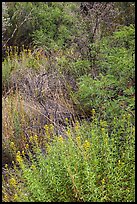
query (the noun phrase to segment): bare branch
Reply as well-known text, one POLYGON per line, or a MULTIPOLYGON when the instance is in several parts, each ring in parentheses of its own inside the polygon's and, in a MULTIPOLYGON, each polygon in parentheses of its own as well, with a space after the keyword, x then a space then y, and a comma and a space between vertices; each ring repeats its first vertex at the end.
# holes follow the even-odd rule
POLYGON ((13 32, 10 38, 8 38, 8 39, 3 46, 4 48, 6 46, 9 41, 13 38, 17 30, 29 19, 31 19, 29 17, 31 14, 33 9, 34 10, 33 8, 28 15, 28 16, 26 16, 22 23, 18 26, 16 24, 16 27, 13 32))

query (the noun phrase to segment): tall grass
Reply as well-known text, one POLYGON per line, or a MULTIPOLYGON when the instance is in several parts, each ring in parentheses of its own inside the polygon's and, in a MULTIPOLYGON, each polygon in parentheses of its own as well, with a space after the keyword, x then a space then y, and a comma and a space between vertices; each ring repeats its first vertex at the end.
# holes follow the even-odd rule
POLYGON ((16 91, 16 93, 10 93, 10 95, 5 98, 2 99, 2 154, 3 152, 2 158, 2 162, 4 166, 5 162, 10 163, 13 159, 15 156, 13 152, 11 152, 10 147, 10 142, 14 142, 18 150, 23 150, 28 137, 28 135, 34 135, 40 132, 41 125, 40 118, 42 113, 40 111, 38 107, 36 108, 34 103, 25 101, 21 93, 16 91), (34 119, 37 118, 37 120, 34 119))
MULTIPOLYGON (((77 72, 78 76, 83 73, 83 65, 85 68, 84 72, 89 69, 90 65, 88 62, 71 60, 71 52, 58 53, 53 57, 49 58, 39 53, 34 54, 29 50, 24 50, 18 56, 16 52, 9 51, 8 57, 4 60, 2 73, 3 85, 2 117, 3 121, 2 127, 3 145, 3 184, 2 188, 3 192, 3 202, 62 202, 131 202, 135 200, 135 148, 135 128, 132 116, 124 111, 112 117, 111 125, 106 121, 97 116, 94 109, 91 111, 90 118, 91 123, 86 121, 76 122, 76 117, 70 126, 70 118, 64 118, 75 114, 72 101, 70 81, 66 81, 66 78, 77 72), (39 126, 42 131, 33 130, 32 126, 39 126), (18 85, 16 90, 14 90, 14 83, 18 85), (46 78, 41 77, 46 74, 46 78), (59 130, 58 133, 55 129, 59 130)), ((103 111, 107 118, 110 118, 107 112, 103 111)))
POLYGON ((8 168, 8 165, 5 165, 5 176, 3 176, 3 201, 14 202, 53 202, 111 202, 131 202, 135 201, 135 185, 134 181, 135 177, 135 128, 131 120, 131 115, 121 115, 121 117, 113 119, 113 130, 108 133, 108 125, 106 121, 98 121, 95 116, 95 110, 93 120, 90 124, 86 121, 81 124, 77 121, 73 127, 68 125, 66 132, 66 139, 61 135, 57 137, 54 133, 52 134, 47 130, 51 127, 45 126, 45 136, 42 141, 43 145, 43 151, 41 148, 38 141, 40 135, 30 136, 29 141, 22 152, 18 151, 14 143, 12 143, 12 148, 16 153, 16 159, 13 163, 13 169, 8 168), (114 128, 119 124, 119 129, 114 128))

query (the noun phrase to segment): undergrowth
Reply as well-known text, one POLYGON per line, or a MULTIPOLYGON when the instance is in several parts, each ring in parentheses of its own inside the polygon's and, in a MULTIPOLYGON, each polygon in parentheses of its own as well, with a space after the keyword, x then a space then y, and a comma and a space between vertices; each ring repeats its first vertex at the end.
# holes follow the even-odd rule
POLYGON ((3 183, 2 190, 3 202, 10 202, 72 202, 135 202, 135 124, 134 118, 135 102, 134 47, 134 26, 129 26, 117 31, 111 36, 90 45, 93 58, 83 57, 81 52, 76 49, 74 45, 61 49, 59 47, 48 52, 42 47, 32 51, 23 47, 20 53, 17 46, 11 46, 6 48, 7 52, 6 57, 3 61, 2 74, 2 143, 2 154, 3 172, 2 179, 3 183))
POLYGON ((106 121, 98 121, 95 116, 95 112, 93 109, 93 119, 92 123, 84 122, 81 124, 77 121, 73 127, 68 126, 66 130, 66 140, 63 135, 57 136, 47 132, 48 126, 45 127, 45 140, 42 140, 42 148, 39 141, 40 135, 30 136, 28 142, 22 152, 18 150, 13 142, 11 143, 12 149, 16 155, 16 159, 12 162, 13 168, 11 169, 5 164, 5 175, 3 175, 3 201, 14 202, 62 202, 89 202, 87 201, 96 202, 133 202, 135 198, 135 185, 134 181, 135 177, 135 151, 134 147, 135 137, 134 138, 135 128, 131 121, 131 114, 124 115, 122 114, 120 118, 114 118, 113 123, 114 127, 110 134, 108 131, 108 125, 106 121), (119 129, 116 129, 117 124, 119 124, 119 129))

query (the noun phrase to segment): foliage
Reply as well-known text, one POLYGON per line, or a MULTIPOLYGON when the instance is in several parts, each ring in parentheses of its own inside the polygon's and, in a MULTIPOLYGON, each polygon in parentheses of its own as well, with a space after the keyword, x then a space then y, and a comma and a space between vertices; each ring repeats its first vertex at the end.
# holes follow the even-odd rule
POLYGON ((135 2, 115 2, 115 6, 118 10, 119 14, 117 18, 117 19, 120 23, 121 25, 128 26, 131 24, 134 24, 135 22, 135 2), (127 14, 128 12, 128 16, 127 14))
POLYGON ((81 105, 85 107, 86 109, 97 108, 99 114, 104 116, 103 112, 106 112, 106 116, 112 118, 115 114, 118 115, 123 111, 134 111, 134 96, 135 92, 134 88, 135 72, 135 64, 133 56, 134 52, 134 26, 129 27, 125 27, 118 31, 114 33, 112 37, 105 38, 99 43, 94 44, 95 53, 97 53, 96 60, 96 65, 98 68, 97 72, 101 72, 94 78, 89 75, 82 76, 79 80, 79 89, 76 95, 80 101, 81 105), (128 43, 128 48, 127 46, 128 43))
POLYGON ((65 46, 70 46, 70 42, 80 33, 77 27, 78 21, 77 15, 74 13, 77 8, 77 3, 72 3, 58 2, 60 3, 53 2, 50 4, 46 2, 45 3, 41 2, 35 2, 37 3, 29 2, 9 2, 7 5, 9 17, 10 17, 10 25, 7 29, 4 35, 7 40, 8 45, 15 45, 19 46, 23 44, 26 46, 27 45, 33 44, 40 47, 44 47, 46 50, 63 48, 65 46))
POLYGON ((3 2, 2 18, 3 22, 2 33, 3 40, 2 53, 3 57, 2 68, 2 171, 2 194, 4 202, 61 202, 135 202, 135 196, 135 125, 135 49, 134 2, 35 2, 3 2))
POLYGON ((78 16, 75 12, 77 5, 76 3, 68 3, 62 2, 60 3, 52 2, 50 6, 47 4, 39 4, 37 8, 37 10, 35 10, 35 14, 37 21, 37 25, 39 25, 39 27, 34 31, 32 37, 33 35, 34 43, 35 45, 44 47, 46 49, 52 49, 57 50, 61 48, 70 47, 71 44, 76 37, 79 36, 79 28, 82 32, 82 27, 80 28, 77 27, 78 21, 79 21, 78 16))
POLYGON ((100 68, 100 71, 104 74, 109 74, 114 75, 117 80, 119 81, 119 85, 126 86, 127 86, 128 81, 129 81, 135 77, 135 63, 134 59, 135 49, 135 29, 133 25, 132 25, 128 27, 123 27, 114 33, 112 37, 102 39, 101 43, 100 43, 96 46, 99 46, 99 51, 98 60, 97 62, 100 68))
POLYGON ((113 119, 114 128, 110 136, 108 134, 108 125, 106 121, 98 121, 94 115, 93 123, 89 124, 85 121, 81 126, 77 121, 73 128, 68 127, 67 132, 66 130, 67 139, 64 139, 62 135, 58 137, 54 136, 51 143, 45 143, 45 147, 46 155, 42 153, 38 143, 38 136, 30 137, 29 143, 22 153, 16 150, 16 162, 13 162, 14 166, 13 174, 7 167, 6 171, 8 176, 7 182, 3 179, 3 200, 12 202, 16 201, 20 202, 24 201, 29 202, 69 202, 88 202, 124 202, 133 202, 135 197, 134 186, 135 169, 134 146, 135 139, 134 134, 134 127, 131 122, 130 114, 126 116, 122 114, 120 119, 116 118, 113 119), (29 156, 30 160, 27 160, 25 156, 26 152, 29 156), (121 133, 123 133, 124 142, 120 140, 121 138, 121 133), (119 125, 118 132, 115 127, 118 125, 119 125), (18 164, 21 171, 18 170, 18 164))
POLYGON ((34 18, 32 18, 32 16, 33 4, 30 2, 22 2, 24 3, 18 2, 6 2, 7 10, 7 14, 8 14, 10 21, 9 19, 10 24, 4 33, 5 42, 4 42, 6 46, 11 45, 17 46, 25 44, 26 45, 31 42, 31 40, 30 33, 34 31, 35 29, 34 18))
POLYGON ((40 57, 38 52, 36 56, 32 55, 32 53, 30 49, 25 49, 23 45, 22 47, 22 51, 21 51, 19 56, 18 51, 19 53, 19 47, 17 46, 6 46, 6 55, 7 57, 3 60, 2 67, 2 79, 3 93, 13 87, 14 87, 15 80, 13 84, 12 76, 17 72, 26 68, 26 67, 31 68, 33 68, 35 71, 38 67, 40 57))
POLYGON ((2 37, 4 37, 4 35, 3 35, 9 25, 9 18, 7 10, 8 10, 8 9, 5 2, 2 2, 2 37))
POLYGON ((134 24, 135 20, 135 3, 133 2, 81 2, 81 7, 80 5, 82 16, 83 16, 83 20, 85 23, 85 28, 88 34, 90 43, 94 42, 99 41, 102 37, 109 36, 120 26, 129 26, 130 24, 134 24), (129 15, 126 14, 128 13, 129 15))

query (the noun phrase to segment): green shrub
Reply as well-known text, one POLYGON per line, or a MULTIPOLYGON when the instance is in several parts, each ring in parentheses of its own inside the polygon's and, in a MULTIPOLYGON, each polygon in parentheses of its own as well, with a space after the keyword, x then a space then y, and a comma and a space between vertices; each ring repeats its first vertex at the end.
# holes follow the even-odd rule
POLYGON ((18 2, 7 2, 7 13, 9 16, 9 25, 3 35, 5 39, 6 45, 13 45, 22 46, 23 43, 25 46, 32 45, 32 44, 40 47, 44 47, 46 50, 57 49, 63 48, 67 46, 70 47, 71 43, 75 38, 79 37, 80 33, 79 30, 83 30, 83 28, 77 26, 79 22, 80 15, 76 11, 80 5, 75 3, 55 2, 47 3, 49 2, 24 2, 26 3, 18 2))
POLYGON ((135 93, 134 87, 128 88, 124 91, 121 94, 121 89, 119 88, 119 84, 116 78, 112 75, 108 75, 104 76, 100 74, 96 79, 94 79, 89 76, 82 76, 79 80, 78 87, 79 87, 78 91, 74 95, 80 103, 80 104, 84 109, 87 112, 91 110, 92 108, 96 108, 98 113, 100 117, 105 117, 106 120, 108 118, 110 121, 114 116, 118 116, 121 112, 129 111, 133 112, 135 107, 135 102, 134 91, 135 93))
POLYGON ((82 60, 80 59, 76 60, 76 61, 72 63, 71 67, 72 73, 73 71, 76 77, 77 78, 83 75, 84 74, 88 73, 90 71, 91 67, 90 68, 91 64, 90 61, 86 60, 82 60))
POLYGON ((67 139, 64 139, 62 135, 58 137, 54 136, 51 143, 45 142, 45 150, 47 154, 45 155, 41 150, 38 143, 38 136, 30 137, 30 143, 25 145, 27 146, 22 153, 16 150, 16 162, 13 164, 14 168, 13 172, 5 166, 5 170, 7 173, 7 181, 3 178, 3 201, 22 202, 22 201, 31 202, 75 202, 134 202, 135 198, 135 186, 134 182, 135 176, 135 143, 135 128, 131 121, 131 117, 130 114, 124 115, 122 113, 121 118, 113 118, 113 130, 110 136, 108 132, 109 126, 106 121, 98 121, 95 116, 95 110, 92 124, 84 121, 82 125, 77 121, 73 128, 69 127, 67 128, 66 133, 67 139), (29 154, 30 162, 25 158, 25 153, 29 154), (17 167, 19 164, 20 170, 17 167))
POLYGON ((133 112, 135 107, 134 99, 135 91, 135 61, 133 56, 135 47, 134 38, 134 28, 131 24, 131 26, 122 28, 118 31, 114 33, 112 37, 107 37, 101 40, 101 42, 93 45, 94 57, 96 56, 95 67, 96 77, 91 76, 91 74, 87 75, 88 74, 84 75, 78 79, 78 93, 74 94, 82 106, 86 111, 90 111, 91 108, 96 108, 100 116, 104 117, 104 113, 110 121, 115 116, 121 114, 121 111, 129 111, 133 112))
POLYGON ((124 89, 132 80, 134 83, 135 75, 135 57, 134 59, 135 53, 135 29, 133 25, 129 26, 126 26, 121 28, 120 27, 118 31, 114 32, 112 36, 110 37, 103 38, 100 42, 95 44, 93 47, 94 48, 97 55, 96 58, 97 59, 96 63, 99 68, 99 72, 100 72, 104 75, 113 75, 117 81, 117 83, 119 86, 119 88, 124 89), (98 54, 97 52, 98 49, 98 54))
POLYGON ((9 25, 6 29, 4 33, 4 43, 6 43, 6 45, 11 45, 22 46, 22 44, 27 45, 31 43, 32 41, 32 37, 29 35, 36 29, 35 24, 35 19, 33 15, 33 11, 35 7, 32 2, 23 2, 25 3, 19 2, 6 2, 7 9, 7 13, 9 18, 9 25))
POLYGON ((35 20, 37 27, 36 29, 31 36, 33 36, 33 40, 35 45, 44 47, 47 51, 47 49, 52 49, 56 50, 65 48, 66 46, 70 47, 71 43, 75 37, 79 36, 79 29, 83 30, 81 29, 83 28, 77 28, 78 18, 76 12, 75 14, 75 10, 78 6, 74 3, 69 3, 59 2, 61 3, 52 2, 51 5, 43 3, 37 5, 37 7, 34 12, 35 20))

